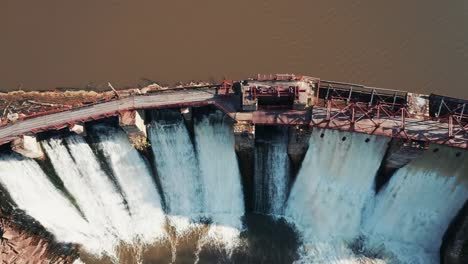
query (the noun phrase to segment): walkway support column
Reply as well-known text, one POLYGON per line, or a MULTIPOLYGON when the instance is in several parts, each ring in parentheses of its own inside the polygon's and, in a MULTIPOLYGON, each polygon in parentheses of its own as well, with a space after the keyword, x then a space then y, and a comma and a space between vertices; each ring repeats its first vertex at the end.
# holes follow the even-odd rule
POLYGON ((291 177, 295 178, 299 170, 301 165, 309 146, 309 142, 312 130, 312 128, 307 125, 303 126, 297 125, 299 126, 294 126, 289 128, 288 134, 288 145, 287 152, 289 157, 291 161, 291 177))
POLYGON ((144 110, 129 110, 125 111, 119 111, 119 124, 127 134, 134 147, 140 150, 144 149, 148 146, 146 126, 145 125, 145 114, 144 110))
POLYGON ((381 187, 387 183, 390 178, 397 170, 401 168, 407 164, 411 161, 421 156, 424 152, 429 147, 427 142, 410 140, 410 141, 398 138, 392 138, 378 173, 376 180, 376 191, 380 190, 381 187))
POLYGON ((27 134, 29 135, 23 135, 19 137, 14 140, 13 141, 11 146, 12 150, 28 158, 40 159, 44 158, 44 154, 40 145, 37 140, 35 135, 31 134, 27 134))
POLYGON ((243 188, 245 200, 245 205, 246 211, 251 212, 253 209, 253 199, 254 185, 255 165, 254 155, 255 141, 255 126, 248 122, 239 121, 238 123, 234 124, 235 148, 236 153, 242 179, 243 188))
POLYGON ((75 123, 69 127, 69 130, 79 135, 86 136, 86 130, 84 124, 80 122, 76 122, 78 123, 75 123))

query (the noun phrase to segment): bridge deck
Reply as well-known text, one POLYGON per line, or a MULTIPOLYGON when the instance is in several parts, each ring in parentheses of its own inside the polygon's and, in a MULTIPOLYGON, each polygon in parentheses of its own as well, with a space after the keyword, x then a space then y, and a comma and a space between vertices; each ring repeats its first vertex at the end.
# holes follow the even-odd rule
POLYGON ((117 115, 119 111, 138 109, 167 107, 176 106, 193 105, 198 103, 203 104, 207 104, 209 99, 214 99, 215 89, 191 89, 193 90, 175 91, 168 91, 147 95, 137 96, 133 96, 111 101, 78 108, 62 112, 41 116, 19 121, 6 126, 0 127, 0 144, 11 141, 15 137, 30 132, 38 132, 50 129, 58 129, 63 128, 75 122, 84 122, 101 118, 108 116, 113 116, 117 115))

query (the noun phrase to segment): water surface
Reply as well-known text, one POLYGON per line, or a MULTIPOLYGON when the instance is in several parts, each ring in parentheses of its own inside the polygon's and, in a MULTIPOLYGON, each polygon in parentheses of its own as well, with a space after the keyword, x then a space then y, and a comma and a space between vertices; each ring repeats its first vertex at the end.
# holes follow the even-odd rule
POLYGON ((67 86, 78 87, 104 87, 108 80, 116 86, 142 84, 141 77, 169 83, 197 79, 209 80, 213 78, 245 78, 257 73, 291 72, 335 80, 363 83, 368 85, 429 93, 433 92, 467 98, 468 66, 468 5, 466 1, 342 1, 246 1, 160 1, 140 0, 136 1, 102 0, 65 1, 55 0, 33 1, 15 1, 1 0, 0 5, 0 90, 10 90, 20 86, 24 89, 42 89, 67 86))

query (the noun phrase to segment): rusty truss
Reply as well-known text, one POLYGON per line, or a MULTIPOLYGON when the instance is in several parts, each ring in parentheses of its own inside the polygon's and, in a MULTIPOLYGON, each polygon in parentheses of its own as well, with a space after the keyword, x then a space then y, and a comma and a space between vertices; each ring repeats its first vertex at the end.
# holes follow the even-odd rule
POLYGON ((423 106, 424 110, 414 108, 407 100, 408 93, 401 91, 382 89, 333 82, 321 81, 317 95, 318 109, 313 110, 313 125, 319 127, 352 131, 370 134, 380 135, 418 141, 449 145, 456 147, 467 148, 468 138, 468 112, 467 101, 453 98, 434 95, 428 97, 429 106, 423 106))

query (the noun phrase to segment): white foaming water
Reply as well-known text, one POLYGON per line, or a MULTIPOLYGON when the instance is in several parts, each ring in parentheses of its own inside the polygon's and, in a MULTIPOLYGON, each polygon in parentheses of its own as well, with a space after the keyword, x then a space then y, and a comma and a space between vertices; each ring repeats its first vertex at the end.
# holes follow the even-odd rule
POLYGON ((296 264, 387 264, 388 262, 382 259, 377 259, 355 254, 350 248, 348 244, 341 240, 328 240, 330 241, 319 242, 315 241, 305 245, 299 249, 300 259, 294 262, 296 264))
POLYGON ((45 227, 57 237, 58 241, 78 243, 91 253, 99 256, 101 253, 109 250, 108 246, 102 244, 99 236, 99 232, 84 219, 67 199, 56 188, 49 180, 37 163, 34 160, 22 158, 16 155, 9 155, 0 157, 0 181, 8 190, 15 203, 29 215, 35 218, 45 227))
MULTIPOLYGON (((76 199, 80 207, 91 224, 95 225, 97 230, 101 233, 103 244, 116 247, 122 241, 130 244, 134 236, 131 224, 131 219, 125 208, 122 198, 115 187, 102 170, 91 149, 81 136, 70 136, 66 140, 70 154, 61 139, 51 139, 42 144, 58 175, 63 181, 65 186, 76 199)), ((115 256, 116 251, 114 250, 108 254, 115 256)))
POLYGON ((374 210, 365 222, 364 227, 367 238, 367 247, 371 250, 388 255, 392 263, 439 263, 439 250, 443 235, 451 221, 468 198, 468 159, 467 155, 455 157, 456 150, 438 146, 440 150, 436 154, 430 149, 421 157, 411 162, 393 175, 389 182, 376 197, 374 210))
POLYGON ((166 204, 166 212, 170 215, 171 223, 175 226, 177 231, 182 233, 190 229, 190 220, 197 221, 201 215, 204 197, 201 189, 201 185, 197 159, 187 130, 180 115, 174 115, 174 113, 168 113, 172 117, 176 116, 176 120, 172 120, 167 122, 163 120, 153 120, 149 128, 149 135, 158 175, 160 179, 166 204))
POLYGON ((204 211, 212 220, 213 224, 208 232, 208 236, 216 241, 220 241, 229 249, 233 248, 236 244, 242 225, 241 217, 244 213, 244 207, 240 173, 238 168, 236 155, 234 149, 234 137, 232 128, 224 122, 222 114, 218 112, 204 117, 200 120, 196 120, 195 127, 196 143, 204 196, 204 211))
MULTIPOLYGON (((373 191, 374 176, 385 152, 388 139, 378 137, 327 130, 313 132, 310 146, 287 202, 285 218, 296 225, 304 243, 300 251, 301 259, 296 263, 333 263, 337 264, 376 263, 407 263, 416 264, 437 263, 442 236, 450 222, 468 198, 468 157, 466 153, 456 156, 456 150, 440 147, 438 152, 429 151, 396 172, 376 197, 373 191), (384 259, 368 258, 366 254, 376 255, 384 259), (362 248, 355 241, 362 238, 362 248), (364 250, 363 254, 356 254, 356 250, 364 250)), ((163 228, 165 221, 155 183, 143 159, 131 145, 122 130, 106 126, 99 126, 94 129, 99 139, 97 145, 104 155, 127 201, 131 214, 127 212, 118 189, 103 171, 92 150, 80 136, 71 136, 63 140, 51 139, 42 144, 58 174, 85 214, 85 220, 73 205, 50 181, 35 161, 14 155, 0 156, 0 181, 20 208, 36 219, 61 241, 79 243, 90 253, 99 256, 103 253, 111 254, 119 241, 149 244, 166 236, 163 228)), ((168 202, 169 219, 180 235, 201 226, 195 223, 202 217, 212 220, 208 232, 199 240, 197 255, 205 244, 220 245, 229 252, 240 242, 239 234, 242 229, 241 217, 244 213, 242 189, 234 148, 234 139, 231 127, 222 120, 222 115, 214 114, 202 118, 195 123, 196 149, 191 143, 188 132, 181 119, 171 123, 153 122, 149 132, 163 191, 168 202)), ((273 146, 266 159, 273 164, 287 157, 285 139, 280 147, 273 146)), ((283 179, 270 179, 267 189, 273 201, 277 199, 275 188, 284 187, 283 179)), ((278 171, 285 168, 267 165, 268 170, 278 171)))
POLYGON ((288 219, 295 223, 302 236, 305 247, 302 253, 302 263, 360 263, 356 261, 368 261, 363 259, 358 259, 346 245, 359 237, 363 210, 366 203, 373 195, 373 180, 383 157, 389 140, 385 138, 330 130, 319 130, 312 133, 309 147, 287 203, 285 214, 288 219), (369 143, 364 141, 369 137, 369 143))
POLYGON ((130 143, 125 133, 119 129, 107 126, 97 126, 94 128, 99 139, 98 145, 109 163, 116 179, 125 195, 134 224, 135 231, 139 236, 144 244, 148 244, 152 243, 167 236, 164 230, 165 218, 161 205, 160 198, 155 184, 147 166, 142 158, 130 143))
POLYGON ((287 196, 289 180, 289 158, 287 152, 287 134, 283 131, 276 130, 275 128, 271 128, 273 135, 268 136, 272 138, 257 142, 255 150, 255 172, 254 181, 255 203, 255 211, 261 213, 276 215, 281 215, 283 214, 287 196))
POLYGON ((84 264, 83 260, 82 262, 81 259, 77 258, 79 259, 77 259, 72 263, 75 264, 84 264))

